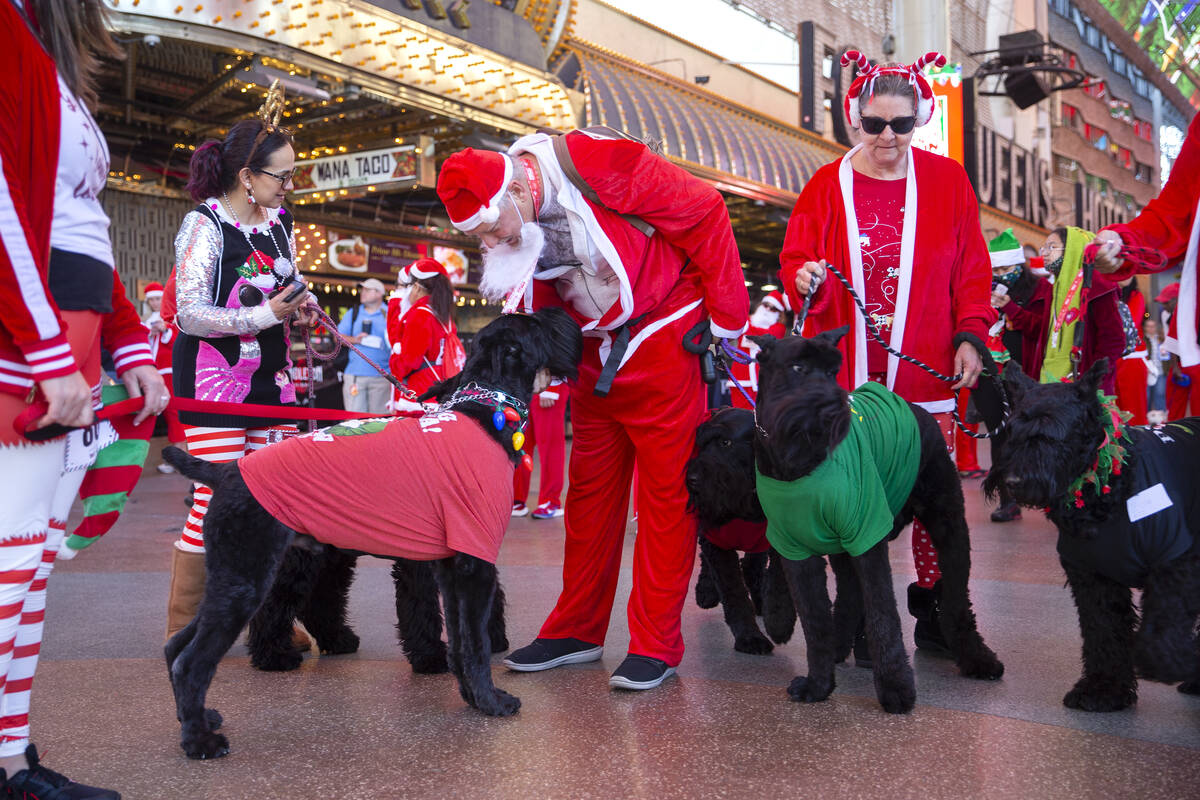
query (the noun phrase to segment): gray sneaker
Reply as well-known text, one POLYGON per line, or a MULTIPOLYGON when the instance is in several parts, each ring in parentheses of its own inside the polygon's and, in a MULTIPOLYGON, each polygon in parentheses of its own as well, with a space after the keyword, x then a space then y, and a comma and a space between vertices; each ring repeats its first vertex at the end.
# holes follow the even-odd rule
POLYGON ((611 688, 630 690, 645 690, 657 687, 665 680, 676 673, 675 668, 669 666, 662 660, 630 653, 610 678, 609 684, 611 688))
POLYGON ((553 639, 547 638, 537 638, 529 645, 511 652, 502 663, 511 670, 525 672, 542 671, 568 664, 594 662, 602 657, 603 647, 572 638, 553 639))

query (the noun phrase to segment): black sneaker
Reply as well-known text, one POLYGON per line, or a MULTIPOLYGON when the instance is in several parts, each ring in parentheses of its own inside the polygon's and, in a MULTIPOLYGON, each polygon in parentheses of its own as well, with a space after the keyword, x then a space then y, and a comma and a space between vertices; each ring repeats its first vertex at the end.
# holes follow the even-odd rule
POLYGON ((529 645, 511 652, 502 662, 508 668, 515 671, 530 672, 546 670, 567 664, 592 662, 601 659, 603 647, 572 638, 553 639, 547 638, 537 638, 529 645))
POLYGON ((667 678, 675 674, 675 667, 670 667, 663 661, 652 657, 629 654, 610 678, 609 684, 611 688, 631 690, 645 690, 657 687, 667 678))
POLYGON ((120 800, 120 794, 114 791, 79 784, 60 774, 40 765, 35 745, 29 744, 25 754, 30 767, 14 774, 3 786, 7 796, 17 800, 83 800, 120 800))

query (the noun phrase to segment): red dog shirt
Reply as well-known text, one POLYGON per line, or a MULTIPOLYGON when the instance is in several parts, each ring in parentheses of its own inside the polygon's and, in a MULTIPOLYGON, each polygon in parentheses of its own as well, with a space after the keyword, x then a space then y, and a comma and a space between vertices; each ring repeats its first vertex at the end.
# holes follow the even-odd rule
POLYGON ((418 418, 356 420, 286 440, 250 454, 238 461, 243 479, 261 506, 284 525, 333 546, 375 554, 419 560, 435 560, 463 552, 494 564, 511 513, 513 466, 499 443, 488 436, 474 420, 448 410, 418 418))

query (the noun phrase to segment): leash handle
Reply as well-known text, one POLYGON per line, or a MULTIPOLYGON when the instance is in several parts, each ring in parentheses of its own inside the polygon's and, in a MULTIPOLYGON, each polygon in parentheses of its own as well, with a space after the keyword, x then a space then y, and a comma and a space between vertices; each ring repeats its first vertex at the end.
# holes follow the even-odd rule
POLYGON ((805 296, 802 306, 795 316, 792 331, 794 335, 802 335, 802 329, 811 307, 815 287, 810 286, 810 290, 805 296))
MULTIPOLYGON (((1134 265, 1136 273, 1147 273, 1158 272, 1165 268, 1168 260, 1164 252, 1154 248, 1122 244, 1118 250, 1118 255, 1121 260, 1130 262, 1134 265)), ((1102 244, 1094 240, 1084 247, 1083 256, 1083 263, 1088 266, 1093 265, 1102 244)))

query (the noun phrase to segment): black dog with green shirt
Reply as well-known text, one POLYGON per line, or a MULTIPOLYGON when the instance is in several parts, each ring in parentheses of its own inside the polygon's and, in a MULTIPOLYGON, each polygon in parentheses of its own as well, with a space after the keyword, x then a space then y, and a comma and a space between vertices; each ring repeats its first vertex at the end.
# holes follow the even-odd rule
POLYGON ((908 403, 879 384, 867 383, 849 394, 836 383, 842 357, 836 346, 848 329, 844 327, 809 339, 756 337, 760 370, 755 446, 758 497, 768 518, 768 540, 784 559, 784 568, 805 634, 809 674, 795 678, 787 690, 793 701, 824 701, 835 687, 834 664, 849 651, 860 616, 864 615, 878 701, 888 713, 908 713, 915 703, 914 678, 902 637, 886 546, 917 515, 925 522, 937 551, 943 575, 940 619, 942 631, 963 676, 997 680, 1004 667, 978 633, 968 593, 970 549, 961 484, 937 424, 927 411, 908 403), (860 592, 842 592, 832 607, 824 580, 827 555, 841 587, 859 586, 860 592))

